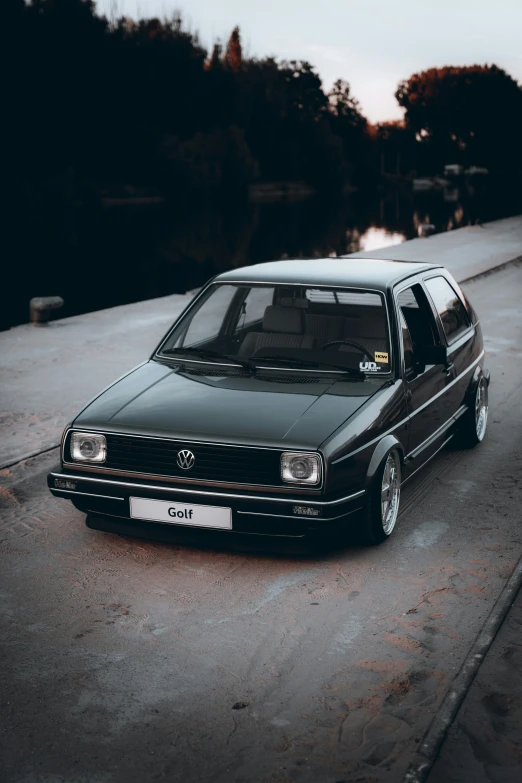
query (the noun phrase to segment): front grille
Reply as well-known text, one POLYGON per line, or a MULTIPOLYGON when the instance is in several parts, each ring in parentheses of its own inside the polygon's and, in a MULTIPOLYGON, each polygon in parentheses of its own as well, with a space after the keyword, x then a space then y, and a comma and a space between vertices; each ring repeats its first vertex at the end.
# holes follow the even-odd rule
POLYGON ((180 478, 189 481, 196 479, 213 481, 262 485, 281 485, 280 470, 280 452, 276 450, 192 443, 183 441, 165 440, 127 436, 107 435, 107 459, 103 467, 118 470, 180 478), (178 451, 188 448, 195 456, 194 466, 189 470, 184 470, 178 466, 176 462, 178 451))

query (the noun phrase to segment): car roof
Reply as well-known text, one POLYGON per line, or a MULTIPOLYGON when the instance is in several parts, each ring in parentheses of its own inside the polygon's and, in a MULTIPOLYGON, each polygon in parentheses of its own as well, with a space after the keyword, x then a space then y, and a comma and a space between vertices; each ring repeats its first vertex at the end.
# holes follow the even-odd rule
POLYGON ((356 257, 348 257, 301 259, 267 262, 230 270, 217 276, 216 280, 220 282, 251 283, 268 283, 288 285, 299 284, 314 286, 332 286, 353 287, 385 291, 393 285, 413 275, 432 269, 440 268, 440 265, 411 261, 403 261, 356 257))

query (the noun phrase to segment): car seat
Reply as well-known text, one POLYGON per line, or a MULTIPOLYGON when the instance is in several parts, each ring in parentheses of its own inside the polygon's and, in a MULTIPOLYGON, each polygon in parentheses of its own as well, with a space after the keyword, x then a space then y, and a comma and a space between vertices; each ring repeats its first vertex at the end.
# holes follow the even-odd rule
POLYGON ((303 334, 303 314, 301 309, 294 307, 286 307, 279 305, 269 305, 265 310, 263 320, 263 332, 251 332, 246 335, 238 351, 238 355, 252 356, 262 348, 280 347, 289 348, 301 348, 310 349, 314 347, 315 341, 312 335, 303 334))

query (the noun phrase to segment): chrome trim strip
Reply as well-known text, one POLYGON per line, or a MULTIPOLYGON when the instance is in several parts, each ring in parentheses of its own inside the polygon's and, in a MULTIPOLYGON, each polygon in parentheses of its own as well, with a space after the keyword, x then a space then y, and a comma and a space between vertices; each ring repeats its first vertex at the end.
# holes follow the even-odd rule
MULTIPOLYGON (((83 496, 115 500, 121 501, 125 501, 125 498, 103 495, 95 494, 91 493, 81 492, 74 490, 60 489, 55 487, 51 487, 50 490, 54 493, 66 493, 67 495, 71 494, 83 496)), ((61 475, 59 474, 51 474, 54 475, 61 475)))
POLYGON ((391 428, 357 449, 332 462, 332 465, 337 464, 378 442, 392 432, 409 421, 428 406, 436 399, 443 394, 463 377, 478 364, 485 354, 484 348, 477 358, 465 370, 425 403, 408 416, 395 425, 391 428))
POLYGON ((217 480, 194 479, 156 474, 144 473, 127 470, 121 470, 94 466, 83 463, 72 463, 63 461, 63 466, 73 470, 84 471, 98 474, 103 473, 104 475, 125 478, 140 478, 145 480, 156 479, 168 483, 176 485, 180 484, 183 485, 192 484, 195 486, 234 488, 257 491, 264 488, 280 490, 282 493, 303 488, 305 492, 311 492, 319 493, 321 490, 321 485, 316 485, 312 486, 283 484, 279 485, 245 484, 238 482, 221 482, 217 480))
POLYGON ((341 457, 336 460, 332 461, 332 465, 335 465, 351 457, 378 442, 388 435, 395 431, 399 427, 408 422, 410 417, 405 418, 391 428, 357 449, 341 457))
POLYGON ((462 405, 457 411, 454 415, 454 417, 456 421, 463 416, 468 409, 467 405, 462 405))
POLYGON ((477 358, 463 371, 457 376, 440 391, 429 400, 413 412, 408 418, 408 420, 412 418, 425 408, 429 406, 432 402, 443 394, 454 385, 471 370, 478 364, 485 354, 485 350, 483 349, 477 358))
POLYGON ((426 448, 432 443, 450 427, 451 427, 467 408, 468 407, 464 405, 442 425, 419 445, 408 454, 405 457, 406 460, 413 460, 426 448))
POLYGON ((307 517, 307 515, 294 515, 294 516, 279 514, 274 514, 246 511, 235 511, 234 513, 246 515, 291 519, 303 521, 305 519, 315 520, 321 522, 327 522, 336 520, 351 515, 360 509, 353 509, 342 514, 331 517, 307 517))
POLYGON ((49 476, 53 477, 78 481, 102 483, 118 487, 127 487, 133 489, 143 489, 147 490, 171 492, 209 496, 220 498, 230 498, 249 501, 250 500, 298 504, 317 505, 321 507, 338 505, 344 502, 347 502, 365 494, 366 490, 361 490, 351 495, 331 501, 317 501, 312 498, 294 498, 267 496, 241 495, 232 493, 212 492, 197 490, 165 487, 154 485, 138 484, 131 482, 115 481, 99 478, 92 478, 83 476, 79 477, 71 474, 51 472, 49 476))
POLYGON ((401 487, 420 470, 428 464, 444 447, 454 437, 454 433, 452 433, 428 459, 417 467, 416 469, 401 482, 401 487))

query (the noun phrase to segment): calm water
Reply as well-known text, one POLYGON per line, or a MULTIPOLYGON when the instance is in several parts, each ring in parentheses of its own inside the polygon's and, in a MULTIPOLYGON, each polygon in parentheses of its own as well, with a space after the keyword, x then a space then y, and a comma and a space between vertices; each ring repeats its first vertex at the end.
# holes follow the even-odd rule
POLYGON ((28 303, 31 296, 62 295, 66 306, 58 313, 61 317, 189 290, 200 286, 212 275, 231 268, 280 258, 334 256, 396 244, 416 236, 419 223, 432 222, 438 232, 522 212, 522 205, 513 199, 495 194, 417 193, 395 191, 366 199, 358 194, 334 203, 318 197, 296 203, 248 204, 223 204, 218 207, 164 205, 134 208, 124 206, 105 208, 60 205, 45 215, 38 215, 17 228, 18 252, 13 264, 13 294, 4 313, 4 327, 28 321, 28 303))

